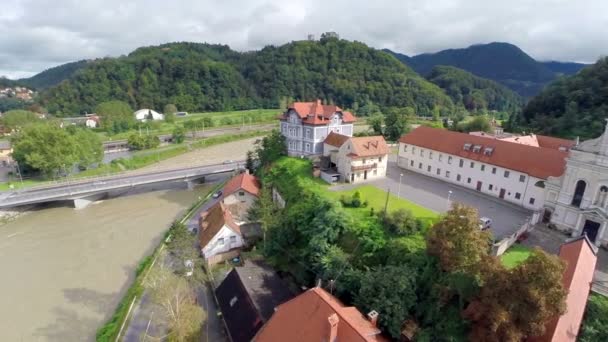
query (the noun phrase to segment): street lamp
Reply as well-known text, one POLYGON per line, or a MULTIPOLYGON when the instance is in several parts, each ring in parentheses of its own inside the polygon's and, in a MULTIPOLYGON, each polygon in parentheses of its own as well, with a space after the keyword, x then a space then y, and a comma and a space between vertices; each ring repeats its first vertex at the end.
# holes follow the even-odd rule
POLYGON ((446 203, 446 210, 447 212, 450 208, 450 198, 453 192, 450 190, 449 189, 446 203))
POLYGON ((399 179, 398 193, 398 197, 400 197, 401 184, 402 182, 403 173, 401 173, 399 179))

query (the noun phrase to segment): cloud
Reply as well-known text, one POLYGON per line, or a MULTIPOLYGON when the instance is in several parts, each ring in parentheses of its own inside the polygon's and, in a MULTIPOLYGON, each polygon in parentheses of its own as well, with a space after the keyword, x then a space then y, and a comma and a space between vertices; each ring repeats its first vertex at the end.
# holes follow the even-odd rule
POLYGON ((189 41, 227 44, 238 50, 258 49, 269 44, 279 45, 292 40, 305 39, 308 33, 318 36, 323 32, 336 31, 344 38, 361 41, 376 48, 389 48, 409 55, 496 41, 503 41, 515 44, 537 59, 567 60, 592 62, 608 51, 608 35, 604 32, 608 24, 608 1, 602 0, 512 0, 508 2, 493 0, 373 0, 289 0, 135 0, 127 2, 120 0, 3 0, 0 17, 0 73, 12 77, 25 76, 59 64, 75 60, 126 54, 140 46, 153 45, 173 41, 189 41))

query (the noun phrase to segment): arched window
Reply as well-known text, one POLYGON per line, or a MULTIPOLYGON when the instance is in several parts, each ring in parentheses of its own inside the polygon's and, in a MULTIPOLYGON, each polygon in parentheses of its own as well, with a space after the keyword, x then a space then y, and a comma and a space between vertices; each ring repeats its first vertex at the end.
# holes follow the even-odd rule
POLYGON ((535 186, 541 188, 545 188, 545 184, 544 181, 537 181, 535 184, 535 186))
POLYGON ((578 180, 576 184, 574 195, 572 199, 571 205, 575 206, 576 207, 580 207, 580 205, 582 201, 586 187, 586 182, 582 180, 578 180))
POLYGON ((599 206, 600 207, 605 207, 608 195, 608 187, 606 186, 601 186, 598 193, 596 198, 595 205, 599 206))

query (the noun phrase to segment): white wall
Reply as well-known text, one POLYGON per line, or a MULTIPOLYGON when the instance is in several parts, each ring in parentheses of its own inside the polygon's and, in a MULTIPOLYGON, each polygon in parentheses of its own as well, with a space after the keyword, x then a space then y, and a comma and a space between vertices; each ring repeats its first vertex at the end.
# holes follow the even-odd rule
POLYGON ((346 156, 352 152, 352 142, 348 141, 340 147, 339 151, 337 154, 337 165, 338 171, 346 182, 356 183, 374 179, 386 177, 388 155, 378 156, 363 158, 353 158, 346 156), (351 167, 356 166, 371 165, 376 163, 378 167, 367 170, 367 179, 365 176, 365 170, 355 171, 351 171, 351 167), (351 182, 351 174, 354 174, 354 178, 351 182))
POLYGON ((502 188, 505 192, 504 200, 536 211, 543 207, 545 197, 544 189, 534 185, 539 181, 544 181, 521 172, 492 165, 416 146, 399 143, 398 163, 399 167, 471 189, 477 190, 478 181, 482 183, 480 192, 498 197, 502 188), (461 168, 460 160, 464 160, 461 168), (509 173, 505 178, 505 171, 509 173), (519 180, 523 175, 523 181, 519 180))
POLYGON ((229 195, 224 197, 223 201, 226 205, 230 205, 238 203, 242 203, 243 204, 248 208, 253 204, 256 199, 256 197, 248 192, 240 189, 229 195))
POLYGON ((203 257, 208 258, 215 255, 226 252, 232 249, 238 248, 243 246, 244 242, 241 236, 228 227, 224 225, 219 232, 213 238, 207 245, 202 248, 203 257), (231 244, 230 239, 232 236, 236 237, 236 241, 231 244), (219 242, 223 237, 223 243, 219 242))
POLYGON ((280 128, 282 135, 285 136, 289 154, 294 155, 321 154, 323 151, 323 142, 331 130, 344 135, 352 136, 353 130, 353 123, 346 124, 337 116, 328 122, 327 126, 321 126, 303 125, 301 120, 296 113, 290 113, 287 120, 281 121, 280 128))

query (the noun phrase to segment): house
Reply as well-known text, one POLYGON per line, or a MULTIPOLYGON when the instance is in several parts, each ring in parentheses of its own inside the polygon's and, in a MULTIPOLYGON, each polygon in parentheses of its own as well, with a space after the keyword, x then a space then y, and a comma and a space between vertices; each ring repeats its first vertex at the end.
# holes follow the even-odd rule
POLYGON ((229 210, 225 207, 223 203, 219 202, 208 210, 201 214, 199 221, 199 244, 202 256, 211 264, 219 262, 235 256, 235 254, 230 252, 237 251, 245 245, 239 225, 235 222, 229 210))
POLYGON ((222 315, 232 342, 249 342, 273 314, 275 308, 293 297, 292 293, 283 282, 272 268, 258 260, 246 260, 243 265, 233 268, 215 291, 222 315))
POLYGON ((257 178, 251 174, 245 173, 241 173, 228 181, 223 188, 222 199, 223 202, 228 208, 235 219, 242 222, 246 220, 248 210, 259 196, 261 186, 257 178))
POLYGON ((353 124, 356 120, 353 114, 347 111, 343 111, 340 107, 333 105, 323 105, 319 99, 315 102, 296 102, 289 106, 285 112, 279 116, 280 124, 280 130, 282 134, 286 139, 288 154, 294 156, 317 156, 323 154, 323 142, 330 132, 334 132, 349 136, 353 136, 353 124))
POLYGON ((582 142, 571 148, 568 158, 566 159, 565 172, 555 177, 550 177, 546 184, 546 194, 544 219, 554 225, 557 229, 568 232, 575 236, 586 234, 590 241, 598 245, 608 245, 608 233, 606 228, 608 224, 608 122, 604 132, 600 137, 582 142))
MULTIPOLYGON (((384 177, 386 176, 389 148, 382 136, 350 137, 331 131, 324 141, 323 152, 323 156, 329 159, 329 170, 335 170, 340 179, 346 182, 354 183, 384 177)), ((325 169, 322 173, 322 178, 329 182, 339 181, 334 174, 325 169)))
POLYGON ((154 121, 159 120, 164 120, 164 115, 150 109, 141 109, 133 113, 136 120, 144 122, 150 120, 150 119, 154 121))
POLYGON ((398 166, 405 169, 480 192, 532 210, 542 210, 545 200, 545 182, 551 177, 559 177, 564 173, 568 151, 553 148, 532 146, 435 128, 421 126, 399 139, 398 166))
POLYGON ((377 325, 379 314, 375 311, 371 311, 366 317, 354 307, 346 307, 338 299, 319 287, 314 287, 276 308, 272 317, 253 339, 254 342, 264 342, 287 341, 296 342, 319 341, 378 342, 388 341, 381 333, 377 325))
POLYGON ((11 165, 13 161, 11 155, 12 151, 12 147, 10 141, 4 140, 0 140, 0 166, 5 167, 11 165))
POLYGON ((100 120, 99 116, 92 114, 94 115, 86 115, 85 126, 89 128, 95 128, 100 126, 100 120))
POLYGON ((583 318, 587 302, 593 279, 597 257, 597 249, 587 237, 584 235, 560 245, 559 258, 565 262, 566 266, 563 276, 563 283, 564 287, 568 292, 566 299, 566 312, 562 315, 553 319, 546 324, 545 329, 545 335, 529 339, 535 342, 561 342, 576 341, 583 318))

